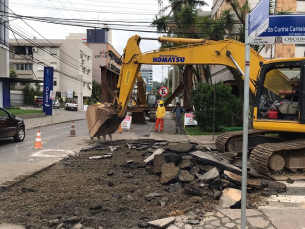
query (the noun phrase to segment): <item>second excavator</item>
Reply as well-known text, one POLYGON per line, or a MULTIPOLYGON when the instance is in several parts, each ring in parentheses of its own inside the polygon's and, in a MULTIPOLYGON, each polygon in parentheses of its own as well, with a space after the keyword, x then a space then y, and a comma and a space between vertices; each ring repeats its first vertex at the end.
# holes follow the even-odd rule
MULTIPOLYGON (((250 56, 251 63, 249 88, 255 96, 254 100, 253 121, 254 130, 249 130, 249 149, 251 153, 250 159, 254 168, 261 173, 272 177, 278 180, 287 179, 287 175, 293 179, 304 179, 305 161, 305 143, 304 139, 305 127, 305 58, 266 60, 255 50, 251 49, 250 56), (298 93, 294 93, 290 83, 291 78, 297 78, 299 82, 299 88, 298 93), (284 99, 279 95, 280 90, 293 92, 290 99, 284 99), (278 134, 265 134, 271 132, 278 134)), ((139 46, 142 37, 135 35, 128 40, 122 60, 122 64, 114 103, 89 106, 87 113, 87 120, 90 137, 110 135, 115 132, 126 114, 128 105, 140 68, 142 64, 159 65, 223 65, 237 69, 243 75, 245 64, 245 44, 232 40, 215 41, 200 39, 187 39, 159 37, 159 42, 178 42, 181 46, 142 53, 139 46)), ((242 145, 242 134, 238 132, 231 133, 229 132, 217 137, 216 146, 218 150, 223 152, 228 151, 240 152, 242 145)))

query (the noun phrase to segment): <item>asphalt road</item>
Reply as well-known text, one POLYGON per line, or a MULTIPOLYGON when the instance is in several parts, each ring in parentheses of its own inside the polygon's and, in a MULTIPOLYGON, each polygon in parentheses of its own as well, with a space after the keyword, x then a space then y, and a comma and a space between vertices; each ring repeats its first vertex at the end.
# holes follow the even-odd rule
POLYGON ((76 152, 81 148, 84 142, 89 139, 86 120, 75 121, 76 137, 68 137, 71 129, 71 122, 64 123, 26 130, 26 137, 24 141, 18 143, 14 142, 13 138, 5 139, 0 139, 0 185, 7 181, 12 181, 22 175, 28 175, 53 163, 60 160, 63 157, 76 152), (44 149, 34 149, 35 140, 38 129, 41 131, 42 145, 44 149))

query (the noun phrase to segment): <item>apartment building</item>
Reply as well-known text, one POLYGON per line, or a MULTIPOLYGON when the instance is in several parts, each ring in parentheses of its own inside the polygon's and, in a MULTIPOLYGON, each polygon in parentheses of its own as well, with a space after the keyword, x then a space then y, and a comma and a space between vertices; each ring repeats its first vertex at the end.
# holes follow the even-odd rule
POLYGON ((92 80, 97 81, 95 82, 101 83, 101 73, 100 66, 106 67, 118 73, 120 72, 121 66, 121 56, 114 48, 111 43, 112 37, 111 30, 106 28, 101 29, 87 29, 87 34, 70 33, 67 39, 76 39, 80 40, 89 47, 92 51, 92 80))
MULTIPOLYGON (((23 78, 43 80, 44 72, 44 66, 54 67, 54 89, 58 97, 65 98, 67 97, 67 91, 72 90, 77 98, 79 109, 83 109, 83 101, 86 97, 90 97, 92 92, 92 50, 80 41, 75 39, 53 39, 48 42, 45 40, 36 39, 30 42, 26 40, 21 39, 17 42, 14 38, 9 40, 11 47, 9 58, 10 64, 10 69, 14 69, 18 75, 19 78, 23 78)), ((21 88, 24 86, 17 83, 16 90, 21 88)))

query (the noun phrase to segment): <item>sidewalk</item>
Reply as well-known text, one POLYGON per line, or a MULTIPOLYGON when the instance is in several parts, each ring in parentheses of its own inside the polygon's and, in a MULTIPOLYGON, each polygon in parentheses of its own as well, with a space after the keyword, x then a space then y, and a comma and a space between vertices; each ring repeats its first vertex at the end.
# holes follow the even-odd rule
POLYGON ((27 130, 39 127, 44 126, 61 123, 68 122, 85 119, 86 117, 86 111, 76 111, 78 112, 72 111, 67 111, 61 108, 62 109, 53 109, 53 115, 39 118, 26 119, 24 120, 25 124, 27 130))

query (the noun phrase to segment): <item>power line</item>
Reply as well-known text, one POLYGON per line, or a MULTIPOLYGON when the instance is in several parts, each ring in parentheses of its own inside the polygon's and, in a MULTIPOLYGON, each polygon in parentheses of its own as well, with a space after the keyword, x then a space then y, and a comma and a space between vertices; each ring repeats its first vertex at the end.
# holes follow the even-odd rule
MULTIPOLYGON (((129 12, 123 11, 97 11, 94 9, 79 9, 66 8, 60 10, 71 11, 80 12, 95 13, 112 14, 119 14, 136 15, 156 15, 152 13, 138 13, 139 11, 132 12, 128 11, 129 12)), ((58 10, 57 8, 49 6, 41 5, 28 4, 16 3, 11 3, 11 5, 23 6, 27 8, 32 8, 34 7, 38 9, 43 9, 58 10)), ((152 12, 154 11, 150 11, 148 12, 152 12)))
MULTIPOLYGON (((36 30, 21 18, 21 17, 14 13, 14 11, 12 11, 9 7, 4 4, 4 6, 8 9, 15 15, 20 18, 23 22, 36 32, 38 34, 46 40, 51 44, 56 47, 58 46, 55 45, 43 36, 36 30)), ((82 64, 79 62, 77 62, 79 61, 75 59, 68 54, 63 51, 59 48, 58 48, 61 52, 68 56, 76 61, 76 62, 82 64)), ((67 62, 70 63, 72 62, 69 62, 63 59, 64 61, 62 62, 66 62, 67 65, 67 62)), ((77 68, 78 71, 79 66, 75 65, 77 68)), ((54 58, 59 59, 57 56, 54 58)), ((51 52, 48 53, 51 55, 51 52)), ((70 65, 72 67, 69 63, 68 65, 70 65)))
MULTIPOLYGON (((49 1, 57 10, 64 18, 66 18, 61 12, 52 2, 52 1, 49 0, 49 1)), ((59 2, 62 6, 62 7, 66 8, 65 7, 61 2, 60 0, 59 2)), ((67 11, 72 17, 73 17, 69 11, 67 11)), ((77 27, 76 30, 81 33, 78 29, 77 27)))

